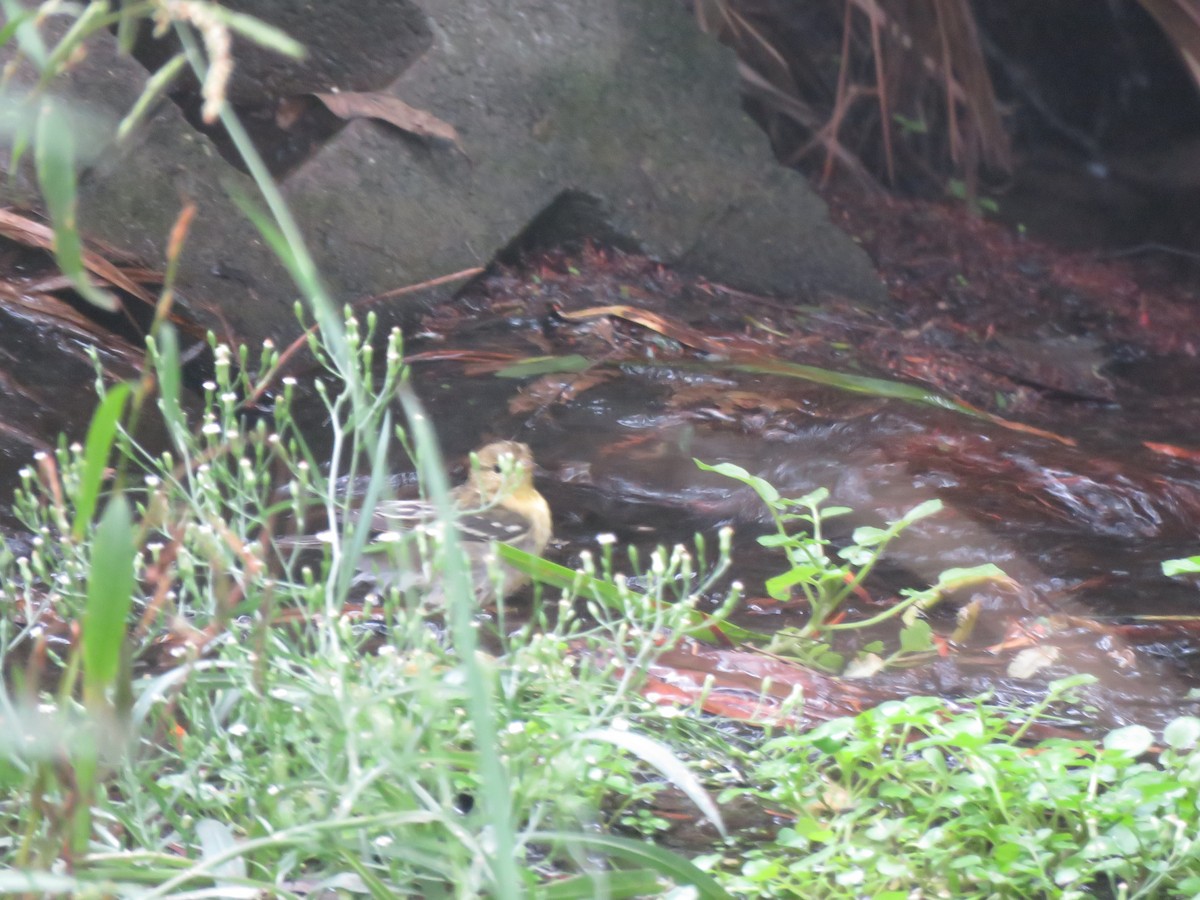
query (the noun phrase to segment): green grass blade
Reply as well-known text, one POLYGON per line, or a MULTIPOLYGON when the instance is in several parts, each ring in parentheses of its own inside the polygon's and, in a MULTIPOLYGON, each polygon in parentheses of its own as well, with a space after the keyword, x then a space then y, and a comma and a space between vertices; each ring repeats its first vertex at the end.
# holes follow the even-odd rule
MULTIPOLYGON (((500 559, 540 583, 563 589, 576 589, 581 596, 592 598, 610 609, 620 611, 624 604, 620 590, 611 583, 538 557, 506 544, 498 544, 496 553, 500 559)), ((705 628, 710 618, 696 611, 692 617, 693 624, 702 629, 693 634, 699 639, 711 642, 768 642, 771 636, 752 631, 725 621, 713 623, 711 627, 705 628)))
POLYGON ((25 10, 11 16, 6 9, 6 16, 9 16, 8 20, 4 26, 0 29, 0 46, 6 45, 12 40, 18 29, 22 27, 27 22, 34 17, 35 10, 25 10))
POLYGON ((708 900, 728 900, 730 895, 711 877, 685 858, 673 852, 649 843, 606 834, 550 832, 534 832, 527 837, 531 842, 542 841, 558 844, 572 844, 592 850, 597 850, 659 872, 663 876, 683 885, 689 885, 695 888, 698 897, 708 900))
POLYGON ((660 875, 655 869, 632 869, 607 872, 587 873, 560 880, 533 892, 532 896, 538 900, 590 900, 597 897, 619 898, 642 897, 660 895, 663 886, 660 875))
POLYGON ((75 520, 72 529, 72 535, 77 540, 82 539, 94 514, 109 458, 131 389, 127 383, 121 383, 109 390, 94 414, 86 437, 83 466, 77 497, 75 520))
POLYGON ((117 127, 116 138, 118 142, 124 141, 143 119, 150 107, 175 79, 186 64, 186 57, 182 54, 178 54, 159 68, 147 81, 139 98, 117 127))
POLYGON ((950 410, 977 418, 981 417, 979 412, 956 401, 930 390, 903 382, 880 378, 843 373, 812 366, 779 360, 765 360, 761 362, 722 364, 724 368, 752 374, 778 375, 805 380, 842 389, 850 392, 920 403, 950 410))
POLYGON ((596 363, 579 354, 571 354, 563 356, 542 356, 530 357, 507 366, 497 371, 496 376, 502 378, 522 378, 539 376, 547 374, 576 373, 585 371, 596 363))
POLYGON ((124 496, 118 495, 110 500, 97 527, 93 542, 81 638, 84 666, 84 689, 87 705, 93 708, 102 703, 105 691, 116 679, 120 666, 121 648, 125 638, 128 618, 136 585, 134 569, 135 551, 134 527, 131 510, 124 496))
POLYGON ((667 780, 690 799, 698 809, 716 828, 722 837, 727 837, 727 832, 719 810, 699 780, 683 762, 664 744, 638 733, 608 727, 589 730, 579 737, 581 741, 594 740, 606 742, 633 754, 647 764, 658 770, 667 780))
MULTIPOLYGON (((476 652, 477 641, 474 619, 476 605, 468 567, 454 528, 447 527, 443 539, 441 576, 444 580, 451 632, 468 687, 468 714, 475 732, 477 744, 483 749, 499 746, 491 681, 476 652)), ((483 751, 479 757, 484 815, 491 830, 495 849, 490 859, 497 897, 514 900, 522 895, 511 809, 512 795, 508 772, 499 754, 483 751)), ((432 426, 415 394, 405 383, 397 393, 407 418, 422 482, 442 521, 449 523, 454 515, 451 505, 450 486, 432 426)))
POLYGON ((159 389, 159 406, 169 433, 174 436, 181 436, 187 433, 187 425, 182 410, 182 367, 177 330, 169 323, 165 322, 160 325, 154 339, 157 356, 155 366, 159 389))
POLYGON ((281 30, 255 17, 241 13, 232 12, 219 6, 214 5, 209 8, 212 14, 234 31, 267 49, 295 59, 302 59, 307 54, 304 45, 281 30))
POLYGON ((45 67, 48 54, 48 50, 34 21, 38 11, 24 8, 17 0, 2 0, 0 4, 6 19, 13 27, 21 54, 29 58, 40 71, 45 67))
POLYGON ((82 8, 78 16, 51 51, 48 56, 41 74, 42 86, 66 69, 69 60, 81 51, 86 40, 95 32, 107 26, 110 17, 108 3, 93 1, 82 8))
POLYGON ((49 103, 44 103, 38 119, 35 147, 35 165, 38 181, 54 231, 54 255, 62 272, 84 299, 112 313, 119 308, 117 298, 91 283, 83 261, 83 244, 77 227, 75 155, 72 131, 64 116, 49 103))
MULTIPOLYGON (((345 563, 338 572, 336 597, 339 604, 348 596, 356 566, 363 557, 372 528, 370 516, 364 515, 356 518, 345 547, 345 563)), ((378 505, 388 481, 386 465, 374 463, 386 460, 386 453, 392 431, 390 412, 385 412, 372 457, 371 473, 361 501, 361 509, 372 510, 378 505)))

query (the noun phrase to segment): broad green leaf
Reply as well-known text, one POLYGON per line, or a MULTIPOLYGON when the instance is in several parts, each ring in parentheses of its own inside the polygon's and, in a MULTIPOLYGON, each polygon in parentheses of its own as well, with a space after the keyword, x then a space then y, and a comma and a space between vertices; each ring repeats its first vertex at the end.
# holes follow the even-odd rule
POLYGON ((765 581, 764 587, 772 598, 778 600, 786 600, 790 598, 792 589, 796 584, 814 583, 825 574, 825 570, 815 566, 798 566, 765 581))
POLYGON ((1103 744, 1106 749, 1119 751, 1131 757, 1139 756, 1147 752, 1154 744, 1154 736, 1147 727, 1139 725, 1131 725, 1110 732, 1103 738, 1103 744))
POLYGON ((853 542, 858 545, 865 547, 874 546, 888 539, 891 535, 887 530, 872 526, 860 526, 853 531, 852 538, 853 542))
POLYGON ((1175 750, 1191 750, 1200 740, 1200 718, 1193 716, 1183 716, 1175 719, 1166 726, 1163 732, 1164 741, 1175 750))
POLYGON ((901 630, 899 636, 901 648, 905 653, 918 653, 927 652, 933 649, 932 630, 928 622, 923 619, 919 619, 901 630))

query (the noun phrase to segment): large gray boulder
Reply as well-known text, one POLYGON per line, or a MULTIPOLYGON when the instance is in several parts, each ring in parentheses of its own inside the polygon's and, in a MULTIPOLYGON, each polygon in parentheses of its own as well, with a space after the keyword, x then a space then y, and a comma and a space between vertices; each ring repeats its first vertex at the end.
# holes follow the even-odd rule
MULTIPOLYGON (((347 301, 487 262, 565 191, 593 197, 613 232, 665 262, 738 288, 816 301, 827 291, 864 303, 880 302, 884 293, 863 251, 830 223, 824 206, 799 175, 776 165, 765 137, 740 109, 733 54, 699 31, 688 12, 671 0, 429 0, 420 41, 397 42, 394 79, 380 86, 379 47, 370 48, 374 85, 456 127, 460 145, 412 135, 376 120, 355 119, 283 177, 284 192, 336 297, 347 301)), ((147 75, 138 63, 117 53, 112 39, 101 34, 61 88, 102 123, 82 189, 80 222, 85 231, 153 262, 161 257, 166 235, 184 197, 198 202, 199 211, 180 274, 181 292, 201 315, 246 337, 283 336, 296 329, 289 310, 297 293, 252 228, 227 198, 230 185, 252 194, 252 185, 166 100, 126 144, 112 143, 112 126, 134 101, 147 75)), ((324 0, 325 12, 308 42, 319 47, 307 77, 291 63, 273 78, 260 53, 238 45, 249 60, 232 91, 241 102, 259 86, 268 109, 277 91, 365 89, 338 75, 355 65, 328 48, 353 45, 330 31, 340 25, 387 36, 389 27, 410 29, 421 13, 407 2, 371 3, 374 19, 360 18, 361 0, 324 0)), ((274 0, 247 1, 232 5, 302 33, 307 19, 274 0)))

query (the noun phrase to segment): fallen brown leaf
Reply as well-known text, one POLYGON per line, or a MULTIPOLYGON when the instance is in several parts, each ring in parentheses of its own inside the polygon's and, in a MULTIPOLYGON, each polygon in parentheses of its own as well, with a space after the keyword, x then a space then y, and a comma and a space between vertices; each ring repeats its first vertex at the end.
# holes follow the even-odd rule
POLYGON ((422 137, 433 138, 450 142, 461 152, 465 153, 457 132, 453 126, 430 113, 411 106, 391 95, 374 92, 339 92, 335 93, 317 93, 311 94, 324 104, 332 113, 342 119, 369 118, 380 120, 409 133, 422 137))

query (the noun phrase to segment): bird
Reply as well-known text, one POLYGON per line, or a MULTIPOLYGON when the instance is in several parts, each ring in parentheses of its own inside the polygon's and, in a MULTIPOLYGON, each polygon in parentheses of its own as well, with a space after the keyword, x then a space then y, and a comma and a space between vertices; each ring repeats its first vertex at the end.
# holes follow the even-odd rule
MULTIPOLYGON (((529 582, 528 575, 496 560, 493 545, 503 542, 532 555, 542 555, 553 534, 551 507, 533 484, 534 457, 527 444, 506 439, 490 443, 475 451, 466 481, 452 490, 450 497, 455 516, 453 523, 469 569, 468 574, 479 605, 489 605, 505 600, 529 582)), ((431 562, 435 555, 431 550, 443 527, 432 503, 426 500, 389 500, 378 503, 370 513, 370 539, 359 561, 356 581, 383 590, 419 593, 433 606, 445 601, 444 582, 431 562)), ((314 546, 334 540, 329 531, 316 535, 288 539, 289 546, 314 546)))

